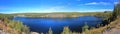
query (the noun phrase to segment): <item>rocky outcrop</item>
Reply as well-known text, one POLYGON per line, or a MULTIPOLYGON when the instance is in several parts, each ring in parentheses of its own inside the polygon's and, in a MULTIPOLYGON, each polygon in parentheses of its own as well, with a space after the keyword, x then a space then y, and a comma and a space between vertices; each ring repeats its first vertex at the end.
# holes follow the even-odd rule
POLYGON ((7 32, 5 32, 2 30, 0 30, 0 34, 11 34, 7 32))
POLYGON ((31 34, 40 34, 36 32, 35 32, 31 32, 31 34))
POLYGON ((112 22, 107 26, 111 25, 112 26, 100 34, 120 34, 120 20, 119 22, 120 18, 116 19, 116 20, 112 22), (113 24, 114 24, 113 26, 112 23, 113 24))

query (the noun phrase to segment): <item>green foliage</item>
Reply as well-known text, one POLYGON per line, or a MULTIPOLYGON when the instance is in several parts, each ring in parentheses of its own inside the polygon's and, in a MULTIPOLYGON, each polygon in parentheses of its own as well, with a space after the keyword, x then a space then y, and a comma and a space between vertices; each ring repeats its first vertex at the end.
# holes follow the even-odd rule
POLYGON ((7 19, 11 19, 13 16, 14 15, 6 14, 0 14, 0 19, 7 18, 7 19))
POLYGON ((61 12, 49 13, 23 13, 11 14, 10 15, 18 16, 23 15, 29 18, 38 18, 42 17, 45 18, 49 18, 49 17, 45 15, 53 14, 57 15, 58 13, 58 15, 61 14, 65 15, 66 16, 62 18, 66 18, 74 17, 85 16, 95 16, 99 17, 104 16, 106 16, 110 13, 112 12, 110 11, 106 12, 82 12, 84 13, 76 12, 61 12), (102 15, 100 16, 97 15, 102 15))
POLYGON ((82 28, 83 33, 84 31, 88 31, 89 26, 88 26, 86 22, 85 24, 82 28))
POLYGON ((118 19, 117 19, 114 21, 113 21, 109 24, 102 27, 91 29, 87 31, 81 33, 86 34, 99 34, 105 31, 110 28, 113 28, 111 27, 119 23, 120 18, 118 19))
POLYGON ((0 20, 4 21, 4 23, 8 26, 13 29, 16 29, 14 30, 21 32, 18 34, 21 34, 23 31, 25 34, 29 34, 30 33, 29 28, 22 23, 23 22, 11 20, 9 19, 13 18, 13 15, 5 14, 0 14, 0 20))
POLYGON ((53 34, 53 32, 51 28, 49 28, 48 34, 53 34))
POLYGON ((60 34, 72 34, 72 33, 69 28, 68 26, 65 26, 62 33, 60 34))
POLYGON ((8 24, 7 22, 8 26, 9 26, 14 29, 22 33, 22 32, 26 32, 24 33, 29 34, 29 28, 21 23, 20 21, 15 21, 11 20, 11 22, 10 20, 8 24))
POLYGON ((117 5, 116 3, 112 16, 112 18, 115 19, 118 17, 116 16, 120 16, 120 3, 118 3, 117 5))
POLYGON ((27 33, 25 34, 30 34, 30 30, 29 29, 25 24, 21 31, 27 33))
POLYGON ((120 20, 119 16, 120 16, 120 3, 117 4, 116 6, 114 7, 114 10, 111 16, 108 17, 107 19, 105 19, 107 22, 109 22, 109 24, 102 27, 96 28, 83 32, 83 34, 99 34, 108 29, 111 28, 114 26, 119 23, 119 20, 120 20), (111 22, 112 19, 112 22, 111 22), (110 21, 110 22, 109 21, 110 21))
POLYGON ((101 25, 99 24, 97 24, 97 27, 101 27, 101 25))
POLYGON ((102 13, 96 13, 95 16, 102 17, 108 17, 113 13, 110 11, 106 11, 102 13))

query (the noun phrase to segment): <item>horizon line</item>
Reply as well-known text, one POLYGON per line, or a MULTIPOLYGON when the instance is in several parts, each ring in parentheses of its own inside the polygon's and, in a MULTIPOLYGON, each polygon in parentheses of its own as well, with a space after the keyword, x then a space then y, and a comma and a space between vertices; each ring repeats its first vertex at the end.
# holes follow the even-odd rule
MULTIPOLYGON (((12 13, 8 12, 9 13, 4 12, 0 12, 0 14, 15 14, 26 13, 73 13, 71 12, 10 12, 12 13)), ((97 12, 106 12, 104 11, 89 11, 87 12, 72 12, 75 13, 86 13, 97 12)), ((112 12, 110 9, 108 12, 112 12)))

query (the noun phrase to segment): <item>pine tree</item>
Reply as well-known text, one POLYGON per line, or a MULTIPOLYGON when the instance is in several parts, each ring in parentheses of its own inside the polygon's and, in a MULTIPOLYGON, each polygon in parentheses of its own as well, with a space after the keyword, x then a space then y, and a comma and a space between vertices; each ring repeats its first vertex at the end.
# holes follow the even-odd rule
POLYGON ((69 28, 68 26, 65 26, 62 33, 60 34, 72 34, 72 33, 69 28))
POLYGON ((88 31, 89 26, 88 26, 86 22, 85 24, 82 28, 83 33, 84 31, 88 31))
POLYGON ((119 3, 115 5, 114 10, 112 16, 113 20, 117 18, 117 16, 120 16, 120 1, 119 3))
POLYGON ((53 32, 51 28, 49 28, 48 34, 53 34, 53 32))

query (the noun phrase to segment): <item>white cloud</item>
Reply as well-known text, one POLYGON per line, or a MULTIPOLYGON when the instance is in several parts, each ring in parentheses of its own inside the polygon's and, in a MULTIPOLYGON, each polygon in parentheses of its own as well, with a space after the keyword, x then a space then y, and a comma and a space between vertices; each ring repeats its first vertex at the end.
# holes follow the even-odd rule
POLYGON ((0 12, 1 13, 9 13, 7 14, 12 13, 45 13, 58 12, 65 12, 63 11, 59 11, 62 9, 66 7, 64 6, 56 6, 48 8, 47 8, 43 10, 38 9, 32 10, 29 9, 25 9, 21 11, 9 11, 3 12, 5 11, 0 12))
POLYGON ((100 2, 99 4, 106 5, 110 5, 111 3, 104 2, 100 2))
POLYGON ((101 12, 108 11, 112 11, 114 9, 98 9, 94 10, 88 10, 76 11, 79 12, 101 12))
POLYGON ((119 2, 114 2, 114 4, 117 4, 119 2))
POLYGON ((46 13, 59 12, 101 12, 108 11, 112 11, 114 9, 98 9, 94 10, 87 10, 75 11, 48 11, 50 10, 43 11, 28 11, 22 12, 24 11, 15 12, 17 11, 7 12, 0 12, 1 13, 11 14, 14 13, 46 13))
POLYGON ((85 5, 110 5, 112 3, 102 2, 92 2, 84 4, 85 5))
POLYGON ((29 11, 26 13, 30 12, 37 13, 47 13, 56 12, 60 12, 61 9, 65 8, 65 6, 56 6, 48 8, 47 8, 43 10, 33 11, 29 11))

